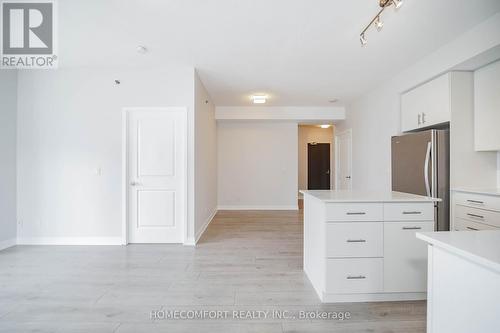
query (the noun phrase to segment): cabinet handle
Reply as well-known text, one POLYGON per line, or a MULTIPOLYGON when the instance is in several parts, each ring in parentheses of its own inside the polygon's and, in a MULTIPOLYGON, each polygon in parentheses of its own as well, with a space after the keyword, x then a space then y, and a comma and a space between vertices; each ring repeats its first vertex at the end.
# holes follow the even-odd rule
POLYGON ((367 240, 360 239, 358 240, 347 240, 347 243, 365 243, 366 241, 367 240))
POLYGON ((484 219, 484 216, 479 215, 470 213, 467 213, 467 215, 471 217, 476 218, 484 219))
POLYGON ((415 215, 422 214, 422 212, 416 211, 404 211, 403 214, 406 215, 415 215))
POLYGON ((418 114, 418 125, 421 125, 421 114, 418 114))
POLYGON ((483 201, 473 200, 467 200, 467 202, 474 204, 484 205, 484 202, 483 201))
POLYGON ((478 229, 470 227, 465 227, 469 230, 476 231, 480 231, 478 229))
POLYGON ((423 228, 419 227, 402 227, 403 230, 420 230, 423 228))
POLYGON ((367 213, 363 212, 347 212, 347 215, 364 215, 367 213))
POLYGON ((426 118, 426 114, 424 113, 422 113, 422 123, 425 124, 426 123, 425 116, 426 118))
POLYGON ((346 279, 351 280, 366 279, 366 276, 347 276, 346 279))

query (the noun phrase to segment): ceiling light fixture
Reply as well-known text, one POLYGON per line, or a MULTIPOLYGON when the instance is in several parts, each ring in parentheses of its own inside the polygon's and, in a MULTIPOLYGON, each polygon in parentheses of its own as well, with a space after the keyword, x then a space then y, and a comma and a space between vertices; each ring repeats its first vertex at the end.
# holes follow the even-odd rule
POLYGON ((393 1, 395 8, 395 9, 399 9, 402 6, 403 2, 402 0, 393 0, 393 1))
POLYGON ((321 125, 319 126, 323 129, 327 129, 330 128, 331 125, 327 124, 323 124, 325 125, 321 125))
POLYGON ((362 46, 365 46, 367 44, 367 40, 364 33, 363 32, 360 36, 360 41, 362 46))
POLYGON ((377 29, 377 31, 381 31, 384 25, 385 24, 381 21, 380 16, 377 16, 377 17, 375 21, 375 25, 377 29))
POLYGON ((382 28, 384 24, 381 20, 381 15, 384 11, 387 8, 393 5, 395 9, 399 9, 402 6, 403 2, 402 0, 377 0, 379 1, 379 5, 381 9, 365 28, 363 30, 360 35, 360 40, 361 46, 365 46, 367 44, 367 40, 365 34, 369 28, 373 25, 374 25, 379 32, 382 28))
POLYGON ((139 45, 136 49, 139 54, 145 54, 149 51, 148 50, 145 46, 139 45))
POLYGON ((250 98, 252 99, 254 104, 265 104, 267 100, 267 96, 263 95, 254 95, 250 98))

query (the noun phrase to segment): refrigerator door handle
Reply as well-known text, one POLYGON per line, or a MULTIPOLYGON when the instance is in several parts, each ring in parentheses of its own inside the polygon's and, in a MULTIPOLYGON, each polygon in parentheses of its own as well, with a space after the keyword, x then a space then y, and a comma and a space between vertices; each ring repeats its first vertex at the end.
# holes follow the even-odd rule
POLYGON ((432 143, 428 141, 426 156, 424 164, 424 175, 426 190, 427 196, 429 197, 431 196, 431 192, 429 180, 429 166, 431 151, 432 147, 432 143))

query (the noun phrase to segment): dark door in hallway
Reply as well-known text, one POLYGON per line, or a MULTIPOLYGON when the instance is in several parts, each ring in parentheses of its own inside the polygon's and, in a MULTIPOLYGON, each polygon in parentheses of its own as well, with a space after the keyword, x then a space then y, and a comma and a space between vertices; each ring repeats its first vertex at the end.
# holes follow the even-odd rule
POLYGON ((308 143, 308 190, 330 190, 330 143, 308 143))

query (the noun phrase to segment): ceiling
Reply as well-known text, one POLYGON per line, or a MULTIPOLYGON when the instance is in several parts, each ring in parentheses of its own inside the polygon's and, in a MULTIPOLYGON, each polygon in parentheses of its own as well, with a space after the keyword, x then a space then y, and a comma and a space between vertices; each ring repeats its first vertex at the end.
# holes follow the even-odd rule
POLYGON ((332 98, 340 99, 335 105, 343 105, 386 80, 500 10, 500 0, 407 0, 397 13, 392 8, 386 11, 382 18, 385 23, 382 33, 372 29, 367 33, 368 45, 360 48, 359 33, 379 9, 376 0, 165 0, 59 0, 59 51, 60 67, 120 67, 150 67, 177 64, 195 67, 216 105, 223 106, 250 105, 249 95, 261 92, 270 96, 268 105, 285 106, 329 106, 332 98), (137 45, 145 45, 149 51, 145 54, 136 53, 137 45))

